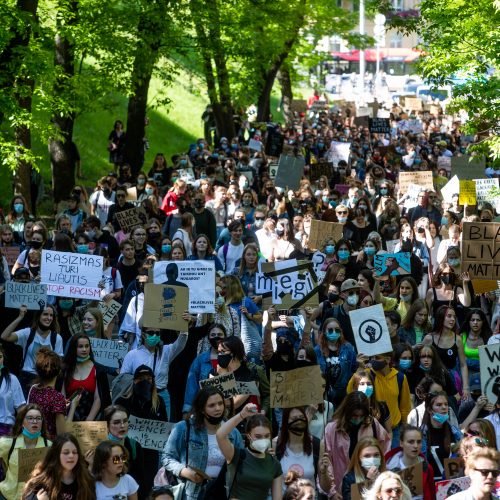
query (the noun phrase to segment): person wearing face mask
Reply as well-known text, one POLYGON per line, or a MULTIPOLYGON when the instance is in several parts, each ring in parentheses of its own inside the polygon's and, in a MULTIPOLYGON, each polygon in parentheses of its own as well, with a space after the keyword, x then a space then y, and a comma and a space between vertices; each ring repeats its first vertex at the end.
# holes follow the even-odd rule
POLYGON ((119 244, 112 234, 109 231, 101 229, 101 222, 99 218, 95 216, 90 216, 87 220, 87 229, 86 233, 90 240, 94 242, 96 247, 103 246, 107 248, 111 265, 115 265, 118 259, 120 252, 119 244))
MULTIPOLYGON (((400 425, 405 422, 412 407, 411 397, 407 377, 401 372, 391 367, 392 356, 392 352, 373 356, 369 362, 365 356, 358 356, 358 363, 363 367, 370 365, 370 373, 373 379, 377 401, 383 401, 387 404, 390 414, 390 422, 392 433, 393 446, 397 446, 399 442, 399 435, 400 425)), ((352 379, 348 382, 347 391, 350 392, 353 388, 354 380, 352 379)))
MULTIPOLYGON (((225 498, 225 477, 227 469, 226 461, 217 442, 216 433, 224 421, 225 413, 224 398, 217 388, 211 387, 206 387, 197 391, 189 417, 175 425, 164 448, 162 460, 165 469, 185 483, 185 493, 188 500, 200 498, 225 498)), ((241 435, 237 429, 233 429, 230 433, 228 438, 230 443, 239 449, 243 447, 243 441, 241 435)))
POLYGON ((463 438, 459 429, 450 424, 449 419, 449 413, 448 398, 446 392, 439 392, 437 393, 428 395, 425 401, 425 411, 422 424, 422 451, 434 471, 434 480, 441 480, 444 476, 444 459, 451 457, 452 446, 463 438))
POLYGON ((358 262, 356 258, 352 255, 353 249, 350 241, 344 237, 337 241, 335 246, 334 257, 340 265, 341 264, 345 269, 345 274, 346 278, 351 279, 356 279, 360 271, 364 266, 362 262, 358 262))
POLYGON ((25 222, 33 218, 30 214, 28 210, 28 206, 24 197, 20 195, 15 195, 12 199, 10 203, 10 208, 6 218, 7 223, 15 234, 17 238, 22 239, 24 228, 25 222))
POLYGON ((230 491, 227 497, 240 499, 267 500, 269 491, 271 491, 271 500, 278 500, 282 498, 282 492, 283 475, 281 465, 277 459, 267 451, 273 446, 271 442, 272 430, 271 423, 262 415, 257 413, 256 405, 249 403, 237 414, 219 427, 216 434, 218 445, 228 464, 228 475, 226 483, 230 491), (238 448, 230 441, 229 436, 236 426, 248 419, 245 430, 249 446, 243 449, 238 448))
POLYGON ((208 236, 212 247, 216 245, 217 227, 216 220, 212 211, 205 207, 205 198, 202 192, 197 192, 193 201, 193 213, 195 221, 196 231, 197 234, 204 234, 208 236))
POLYGON ((124 187, 119 187, 116 191, 116 203, 115 203, 109 207, 109 210, 107 215, 106 224, 111 224, 116 232, 120 231, 121 227, 118 220, 116 214, 135 208, 133 203, 126 201, 127 195, 127 191, 124 187))
MULTIPOLYGON (((374 259, 375 261, 375 254, 381 250, 380 242, 376 239, 372 239, 368 238, 365 242, 361 250, 360 250, 356 259, 358 263, 359 262, 363 263, 366 268, 373 270, 375 266, 374 259)), ((370 281, 373 281, 373 278, 370 278, 370 281)), ((365 290, 368 291, 372 290, 365 290)))
POLYGON ((333 470, 328 457, 324 450, 324 441, 310 435, 308 428, 308 420, 305 411, 302 407, 283 409, 283 423, 278 436, 273 442, 276 453, 276 457, 280 462, 285 477, 292 470, 299 470, 303 471, 301 478, 318 485, 318 493, 322 496, 334 497, 335 493, 333 478, 333 470))
POLYGON ((412 277, 406 276, 403 277, 397 286, 394 296, 388 297, 382 295, 381 290, 381 283, 384 277, 378 276, 374 273, 375 284, 373 294, 375 304, 376 303, 381 303, 385 311, 395 310, 400 316, 403 322, 413 303, 419 299, 418 292, 418 287, 415 281, 412 277))
POLYGON ((28 268, 28 260, 29 254, 31 250, 41 250, 45 245, 47 240, 47 236, 46 231, 42 230, 35 230, 32 234, 31 238, 26 244, 25 249, 21 251, 11 271, 12 276, 20 267, 28 268))
POLYGON ((169 190, 163 199, 161 206, 161 208, 165 213, 168 216, 178 211, 177 201, 179 197, 183 197, 185 195, 187 187, 187 183, 181 179, 176 179, 173 185, 169 190))
POLYGON ((91 194, 89 201, 91 205, 91 214, 98 217, 102 225, 106 224, 110 207, 116 203, 116 193, 112 190, 107 177, 102 177, 98 182, 98 188, 91 194))
POLYGON ((331 422, 327 424, 325 431, 325 448, 333 467, 335 488, 337 492, 342 492, 342 481, 357 444, 364 438, 374 438, 380 443, 383 454, 390 450, 390 437, 380 423, 370 415, 369 401, 366 395, 359 391, 348 393, 336 411, 331 422))
POLYGON ((365 437, 358 442, 354 450, 349 464, 346 473, 343 478, 342 483, 342 496, 343 500, 351 500, 351 488, 353 484, 364 483, 362 488, 369 488, 380 473, 385 471, 385 462, 384 453, 378 440, 372 437, 365 437))

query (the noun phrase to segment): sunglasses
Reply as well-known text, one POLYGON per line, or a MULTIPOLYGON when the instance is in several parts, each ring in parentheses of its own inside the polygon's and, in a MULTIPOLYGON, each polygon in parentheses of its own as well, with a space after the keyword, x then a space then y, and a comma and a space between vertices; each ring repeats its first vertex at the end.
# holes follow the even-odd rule
POLYGON ((481 469, 473 468, 473 470, 480 472, 483 477, 486 478, 487 478, 489 474, 491 474, 493 478, 497 478, 500 474, 500 472, 499 470, 481 469))
POLYGON ((115 455, 117 456, 112 456, 112 463, 114 464, 125 463, 127 462, 127 458, 126 455, 115 455))
POLYGON ((348 211, 337 211, 337 214, 342 215, 344 215, 348 214, 348 211))
POLYGON ((342 333, 342 330, 339 328, 330 328, 326 331, 329 333, 340 333, 338 334, 342 333))
POLYGON ((262 221, 266 220, 265 219, 265 217, 255 217, 255 220, 262 221))

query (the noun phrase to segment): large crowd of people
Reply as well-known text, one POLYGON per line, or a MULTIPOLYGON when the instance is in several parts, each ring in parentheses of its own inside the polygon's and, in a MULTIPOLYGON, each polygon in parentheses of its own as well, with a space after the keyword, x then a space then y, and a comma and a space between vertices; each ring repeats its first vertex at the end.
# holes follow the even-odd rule
MULTIPOLYGON (((236 499, 242 500, 383 499, 436 499, 436 483, 449 478, 447 465, 452 457, 468 487, 449 498, 487 500, 499 495, 500 445, 500 385, 496 385, 497 402, 481 392, 480 347, 500 343, 500 291, 474 290, 474 282, 461 265, 461 230, 465 221, 493 223, 498 216, 496 200, 461 207, 458 192, 445 199, 440 192, 453 174, 444 158, 463 156, 475 139, 462 132, 460 121, 439 110, 410 112, 395 104, 390 111, 390 133, 374 133, 343 106, 295 114, 294 125, 254 124, 231 138, 200 139, 169 159, 158 152, 151 167, 134 174, 123 153, 127 135, 119 119, 109 137, 110 172, 91 185, 76 184, 52 222, 33 218, 22 195, 14 195, 0 227, 0 282, 39 283, 43 250, 99 255, 103 260, 100 302, 50 295, 38 310, 5 307, 5 293, 0 294, 0 498, 49 500, 236 499), (176 311, 189 324, 185 331, 161 330, 143 325, 144 291, 156 262, 207 261, 215 263, 215 314, 176 311), (264 262, 309 261, 319 252, 322 258, 315 305, 283 310, 258 292, 256 278, 264 262), (271 408, 270 371, 286 371, 319 365, 325 388, 323 403, 287 408, 271 408), (349 312, 379 304, 383 307, 392 349, 374 356, 358 351, 349 312), (128 435, 131 416, 173 424, 163 450, 148 448, 128 435), (304 172, 293 190, 274 175, 278 158, 265 155, 281 140, 284 154, 303 159, 304 172), (72 422, 106 421, 108 438, 89 451, 69 432, 72 422), (129 347, 118 368, 103 367, 94 357, 93 338, 114 340, 129 347), (228 398, 216 387, 199 385, 201 381, 230 372, 237 382, 251 382, 257 391, 228 398), (432 171, 433 188, 423 186, 413 204, 400 188, 400 172, 432 171), (377 254, 409 252, 412 272, 379 274, 374 269, 377 254), (327 237, 317 246, 309 244, 311 224, 314 219, 341 224, 342 238, 327 237), (27 477, 20 477, 21 449, 48 450, 27 477), (123 231, 120 213, 140 206, 143 222, 123 231), (405 479, 404 470, 421 465, 421 492, 405 479), (114 319, 105 325, 99 303, 122 305, 114 319), (333 157, 333 143, 349 143, 349 159, 333 157), (7 247, 19 249, 15 262, 7 262, 7 247)), ((483 177, 498 177, 499 173, 487 162, 483 177)))

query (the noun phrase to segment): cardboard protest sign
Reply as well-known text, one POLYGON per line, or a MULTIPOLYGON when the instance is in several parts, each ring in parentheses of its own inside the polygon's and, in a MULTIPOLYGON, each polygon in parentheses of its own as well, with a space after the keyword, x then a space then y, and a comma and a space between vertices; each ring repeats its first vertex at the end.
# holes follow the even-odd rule
POLYGON ((369 129, 371 133, 376 133, 389 134, 391 133, 390 118, 369 118, 369 129))
POLYGON ((371 107, 365 106, 360 106, 362 107, 358 107, 356 111, 356 116, 359 117, 364 117, 371 118, 373 115, 373 110, 371 107))
POLYGON ((5 258, 7 262, 9 269, 13 267, 17 260, 20 254, 20 247, 6 246, 2 246, 4 247, 0 247, 0 251, 1 253, 5 258))
POLYGON ((18 448, 18 483, 26 482, 29 478, 35 467, 38 462, 44 459, 50 447, 42 447, 40 448, 18 448))
POLYGON ((130 209, 114 213, 120 227, 124 233, 128 233, 135 227, 144 225, 147 221, 147 215, 143 207, 135 207, 130 209))
POLYGON ((273 304, 279 305, 281 310, 298 308, 308 306, 314 307, 318 305, 318 293, 317 281, 310 261, 298 262, 294 259, 283 261, 279 261, 272 263, 260 263, 261 271, 256 274, 256 293, 263 295, 263 307, 268 307, 273 304))
POLYGON ((304 173, 305 161, 303 157, 297 157, 293 156, 281 155, 279 159, 275 180, 275 186, 287 189, 297 190, 300 186, 300 181, 304 173))
POLYGON ((389 352, 393 351, 389 331, 386 322, 383 308, 381 304, 372 306, 352 311, 348 311, 354 335, 358 353, 370 356, 389 352))
POLYGON ((288 408, 297 406, 312 405, 317 404, 322 402, 324 398, 324 381, 318 364, 313 366, 299 368, 287 371, 270 371, 270 378, 271 402, 271 408, 288 408))
POLYGON ((66 252, 43 250, 41 261, 41 283, 47 285, 47 294, 55 296, 89 299, 90 300, 101 300, 99 283, 101 282, 103 270, 103 257, 99 256, 66 252))
POLYGON ((432 172, 430 171, 413 171, 411 172, 399 172, 399 187, 401 195, 406 193, 410 184, 415 184, 424 187, 425 189, 434 190, 432 172))
POLYGON ((445 202, 451 203, 454 195, 459 193, 460 186, 458 176, 455 174, 441 190, 441 194, 445 202))
POLYGON ((451 168, 452 174, 457 175, 460 179, 464 180, 468 179, 471 180, 480 178, 485 177, 485 160, 482 158, 466 156, 455 157, 454 155, 451 160, 451 168))
POLYGON ((155 450, 162 452, 173 428, 175 423, 146 419, 140 418, 130 414, 129 421, 128 437, 135 440, 140 443, 143 448, 155 450))
POLYGON ((360 127, 368 127, 370 118, 369 116, 356 116, 354 119, 354 125, 360 127))
POLYGON ((441 481, 435 482, 436 490, 436 500, 445 500, 449 497, 455 494, 468 489, 470 485, 470 478, 466 476, 467 477, 463 477, 452 479, 448 479, 441 481))
POLYGON ((358 483, 353 483, 351 486, 351 500, 363 500, 364 496, 366 492, 369 488, 369 485, 365 482, 362 482, 358 483))
POLYGON ((402 470, 399 473, 403 481, 408 487, 410 490, 412 498, 418 497, 423 495, 423 465, 421 462, 413 466, 402 470))
POLYGON ((343 160, 344 161, 349 162, 350 151, 351 143, 344 142, 340 142, 332 141, 329 149, 327 155, 327 160, 332 163, 334 167, 338 167, 338 163, 343 160))
POLYGON ((260 392, 258 387, 255 381, 236 381, 237 390, 239 395, 244 395, 248 394, 249 395, 260 396, 260 392))
POLYGON ((200 388, 209 387, 214 387, 218 390, 223 394, 225 399, 228 399, 239 394, 237 384, 233 373, 228 373, 219 375, 200 381, 200 388))
POLYGON ((460 178, 459 185, 459 205, 476 205, 476 185, 474 181, 466 180, 461 180, 460 178))
POLYGON ((499 187, 499 178, 486 178, 484 179, 474 179, 476 186, 476 194, 477 204, 479 204, 488 201, 493 201, 489 194, 492 190, 499 187))
POLYGON ((67 431, 73 434, 78 441, 84 453, 98 446, 100 442, 107 440, 108 436, 107 423, 104 421, 84 421, 82 422, 70 422, 66 423, 67 431))
POLYGON ((114 300, 107 302, 101 301, 99 304, 99 309, 101 310, 103 318, 103 324, 105 329, 120 310, 122 306, 120 303, 114 300))
POLYGON ((418 197, 421 192, 426 190, 425 188, 416 184, 411 183, 408 187, 406 194, 406 198, 404 202, 404 207, 408 210, 417 206, 418 204, 418 197))
POLYGON ((405 97, 404 104, 405 109, 409 111, 421 111, 422 109, 423 102, 421 98, 411 97, 405 97))
POLYGON ((496 280, 476 280, 471 280, 474 291, 476 295, 498 290, 500 288, 496 280))
POLYGON ((119 368, 121 362, 124 358, 128 351, 129 344, 106 339, 90 338, 90 342, 95 361, 104 366, 115 368, 119 368))
POLYGON ((375 254, 374 259, 374 266, 377 276, 394 276, 411 274, 410 253, 408 252, 400 252, 398 253, 375 254))
POLYGON ((169 285, 158 285, 150 283, 145 284, 144 300, 143 325, 150 328, 169 329, 179 331, 188 331, 189 322, 183 319, 183 313, 188 310, 189 304, 189 290, 186 285, 181 286, 169 285))
POLYGON ((307 110, 307 100, 305 99, 294 99, 291 101, 290 108, 292 112, 302 113, 305 113, 307 110))
POLYGON ((308 246, 309 249, 317 249, 321 247, 327 239, 332 239, 336 242, 342 238, 343 234, 343 224, 312 219, 311 222, 308 246))
POLYGON ((215 313, 215 264, 213 261, 201 260, 193 261, 161 261, 155 263, 153 271, 153 282, 156 284, 170 284, 178 286, 186 285, 189 289, 189 312, 194 314, 203 313, 215 313))
POLYGON ((486 395, 491 403, 496 404, 500 401, 500 343, 498 343, 479 347, 480 370, 481 378, 481 388, 482 394, 486 395))
POLYGON ((126 201, 133 202, 137 201, 137 189, 135 186, 127 189, 127 194, 126 201))
POLYGON ((464 222, 463 227, 461 247, 462 260, 461 261, 461 272, 468 272, 471 278, 491 280, 500 280, 500 223, 494 222, 464 222))
POLYGON ((24 305, 30 310, 43 310, 47 302, 47 286, 36 283, 23 283, 12 281, 7 281, 5 284, 5 307, 17 309, 24 305))
POLYGON ((462 461, 462 459, 458 458, 445 458, 444 461, 445 479, 452 479, 462 477, 464 472, 464 467, 462 461))

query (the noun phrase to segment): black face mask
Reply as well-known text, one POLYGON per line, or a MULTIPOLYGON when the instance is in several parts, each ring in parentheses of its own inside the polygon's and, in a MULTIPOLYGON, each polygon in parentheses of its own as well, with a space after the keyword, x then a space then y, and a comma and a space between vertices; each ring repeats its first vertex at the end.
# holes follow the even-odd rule
POLYGON ((455 280, 453 275, 442 275, 440 278, 441 282, 445 285, 453 285, 455 280))
POLYGON ((225 368, 224 369, 228 367, 233 357, 232 354, 218 354, 218 363, 221 368, 225 368))
POLYGON ((187 207, 185 206, 181 206, 183 207, 179 207, 178 210, 180 214, 183 214, 187 212, 187 207))
POLYGON ((292 433, 296 435, 303 435, 306 430, 307 430, 308 426, 307 420, 303 418, 299 418, 295 420, 292 420, 294 421, 288 423, 288 430, 292 433))
POLYGON ((28 244, 28 246, 34 249, 40 249, 42 246, 42 242, 31 240, 28 244))
POLYGON ((329 294, 328 292, 328 300, 330 303, 334 303, 339 300, 339 294, 334 293, 330 292, 329 294))
POLYGON ((217 417, 210 416, 206 414, 204 414, 205 419, 211 424, 213 425, 217 425, 221 423, 224 418, 224 417, 223 413, 221 416, 217 417))
POLYGON ((278 354, 285 355, 289 355, 294 352, 293 351, 293 347, 287 342, 278 342, 277 345, 276 351, 278 354))
POLYGON ((404 240, 402 243, 401 247, 401 251, 404 252, 412 252, 412 244, 411 240, 404 240))
POLYGON ((204 204, 203 200, 194 200, 194 207, 198 208, 202 208, 204 205, 204 204))
POLYGON ((378 371, 379 371, 385 368, 387 364, 388 363, 384 360, 372 360, 371 363, 373 370, 378 371))
POLYGON ((135 397, 144 401, 151 401, 152 397, 152 391, 153 387, 151 383, 146 380, 144 380, 134 384, 133 392, 135 397))
POLYGON ((295 361, 295 365, 297 368, 314 366, 316 364, 312 362, 304 359, 298 359, 295 361))
POLYGON ((216 350, 220 341, 224 338, 222 337, 211 337, 213 338, 209 338, 209 342, 212 347, 212 348, 216 350))
POLYGON ((104 188, 103 193, 106 196, 110 196, 111 192, 111 190, 109 189, 105 189, 104 188))

